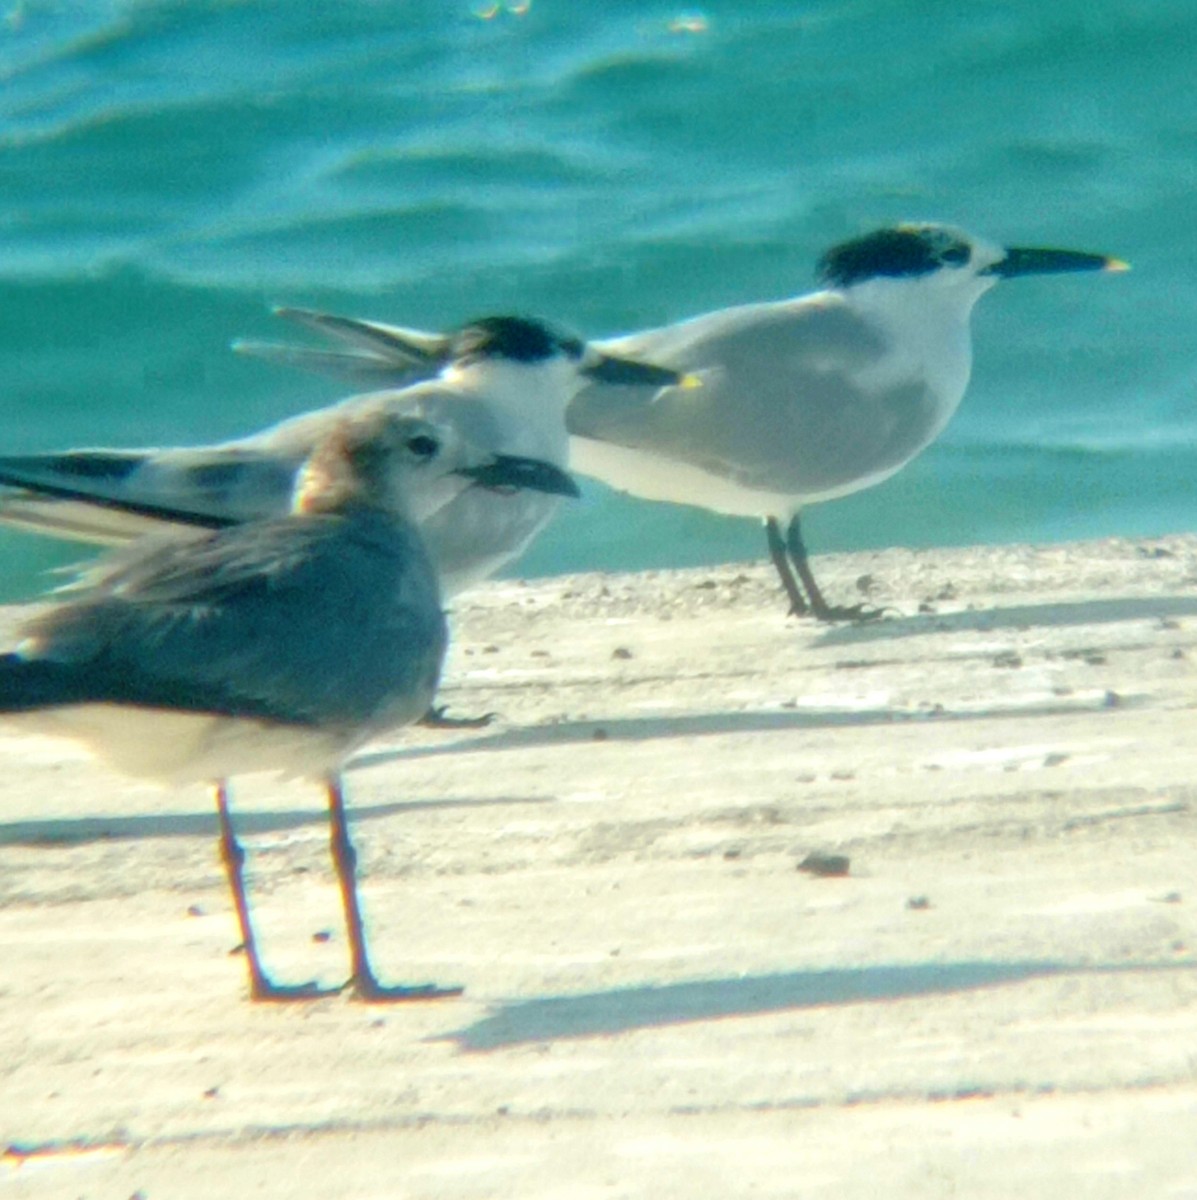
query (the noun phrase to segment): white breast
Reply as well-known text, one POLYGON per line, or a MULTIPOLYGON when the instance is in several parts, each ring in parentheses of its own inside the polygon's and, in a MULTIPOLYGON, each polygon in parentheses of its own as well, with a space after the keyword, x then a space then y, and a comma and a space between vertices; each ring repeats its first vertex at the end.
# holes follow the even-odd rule
POLYGON ((44 735, 68 737, 88 745, 93 752, 124 773, 172 785, 212 781, 244 773, 281 772, 288 776, 322 777, 337 769, 354 747, 354 742, 338 734, 257 720, 111 704, 81 704, 4 716, 6 725, 44 735))

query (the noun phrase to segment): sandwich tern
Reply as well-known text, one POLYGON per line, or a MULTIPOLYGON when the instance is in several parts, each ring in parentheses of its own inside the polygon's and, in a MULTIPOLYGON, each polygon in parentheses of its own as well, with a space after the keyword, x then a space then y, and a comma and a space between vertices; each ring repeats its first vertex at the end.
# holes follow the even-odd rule
MULTIPOLYGON (((570 447, 563 414, 570 395, 590 380, 609 386, 642 385, 651 391, 666 385, 687 385, 683 373, 602 352, 542 321, 501 315, 477 320, 450 334, 412 338, 407 353, 418 354, 424 379, 410 387, 388 388, 354 396, 330 408, 292 418, 252 436, 211 446, 161 449, 88 449, 0 458, 0 521, 62 537, 118 543, 165 525, 179 533, 217 521, 246 521, 286 512, 294 473, 323 435, 344 416, 374 412, 402 413, 453 426, 466 440, 499 453, 535 458, 565 469, 570 447)), ((523 488, 505 494, 468 488, 418 521, 446 598, 496 571, 520 554, 556 511, 560 497, 523 488)), ((310 321, 329 330, 355 324, 314 315, 310 321)))
MULTIPOLYGON (((567 407, 572 469, 639 497, 705 507, 719 513, 763 519, 768 549, 794 612, 832 621, 873 615, 862 606, 832 607, 812 576, 799 517, 807 504, 835 499, 884 481, 920 453, 942 432, 962 400, 971 370, 970 313, 977 300, 1000 280, 1035 274, 1128 269, 1122 260, 1067 250, 999 246, 951 226, 923 223, 884 228, 830 248, 818 263, 821 290, 790 299, 725 308, 674 324, 591 343, 604 352, 631 356, 699 378, 702 388, 654 390, 595 382, 579 390, 567 407)), ((240 347, 258 356, 327 372, 410 382, 422 373, 422 348, 433 335, 386 324, 304 313, 301 322, 346 344, 345 350, 249 343, 240 347)))
POLYGON ((0 715, 20 728, 80 739, 119 769, 168 783, 214 781, 221 851, 236 907, 254 998, 285 999, 323 994, 315 985, 279 986, 262 967, 245 888, 243 852, 232 827, 227 779, 242 772, 277 771, 321 780, 327 792, 332 849, 349 936, 351 975, 346 986, 368 1001, 453 995, 435 986, 391 987, 380 984, 369 959, 339 767, 355 748, 377 734, 418 719, 430 706, 448 639, 435 572, 417 529, 418 516, 445 502, 440 492, 503 488, 576 496, 576 485, 557 465, 477 449, 450 426, 375 408, 347 413, 329 424, 297 476, 288 515, 206 531, 195 540, 149 539, 123 548, 68 589, 69 597, 27 623, 17 649, 0 656, 0 715))

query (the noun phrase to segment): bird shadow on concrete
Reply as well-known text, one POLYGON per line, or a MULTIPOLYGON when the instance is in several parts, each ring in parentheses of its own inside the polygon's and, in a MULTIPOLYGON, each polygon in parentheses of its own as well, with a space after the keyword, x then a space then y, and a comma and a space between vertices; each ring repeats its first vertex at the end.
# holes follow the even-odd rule
POLYGON ((663 738, 892 725, 914 723, 1027 718, 1102 713, 1114 707, 1126 708, 1144 702, 1137 696, 1122 696, 1115 701, 1094 697, 1075 697, 1068 701, 1039 701, 1026 704, 955 711, 941 707, 914 711, 880 707, 855 710, 778 710, 664 714, 652 717, 596 718, 508 729, 502 732, 443 743, 381 750, 357 755, 348 769, 362 769, 395 762, 448 755, 516 750, 532 747, 571 744, 637 742, 663 738))
MULTIPOLYGON (((103 841, 177 837, 216 837, 218 829, 215 807, 210 811, 137 815, 34 819, 0 823, 0 845, 20 845, 49 848, 103 841)), ((476 799, 463 798, 419 800, 357 806, 349 800, 349 816, 352 824, 396 815, 446 809, 553 803, 551 796, 504 796, 476 799)), ((327 809, 315 802, 310 810, 234 811, 234 820, 238 833, 249 837, 281 833, 311 825, 324 826, 328 820, 327 809)))
POLYGON ((455 1042, 465 1052, 487 1052, 513 1046, 562 1040, 611 1036, 643 1029, 841 1005, 894 1001, 924 996, 976 991, 1062 975, 1124 974, 1142 971, 1194 970, 1194 964, 1178 962, 1098 965, 1052 961, 967 961, 804 971, 612 989, 600 992, 546 997, 499 1004, 490 1013, 467 1027, 427 1040, 455 1042))
POLYGON ((1143 620, 1166 620, 1197 615, 1197 597, 1178 595, 1152 597, 1105 598, 1081 601, 1009 606, 881 619, 876 621, 839 626, 824 630, 811 642, 814 647, 851 645, 938 633, 987 632, 1000 630, 1104 624, 1143 620))

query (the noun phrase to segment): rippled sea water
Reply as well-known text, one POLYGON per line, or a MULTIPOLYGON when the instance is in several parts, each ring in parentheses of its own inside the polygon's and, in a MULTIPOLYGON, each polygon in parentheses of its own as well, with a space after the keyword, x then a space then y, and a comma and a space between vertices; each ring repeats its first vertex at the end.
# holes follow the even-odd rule
MULTIPOLYGON (((663 2, 534 0, 510 4, 369 0, 332 5, 226 0, 0 0, 0 445, 11 452, 85 444, 167 444, 229 436, 337 398, 345 389, 231 355, 233 337, 280 337, 269 305, 297 303, 436 329, 491 311, 539 312, 598 336, 812 288, 814 259, 830 244, 895 219, 945 219, 998 241, 1098 250, 1132 260, 1131 275, 1013 280, 982 300, 975 315, 976 364, 967 400, 942 440, 888 484, 810 511, 807 536, 817 550, 1161 533, 1193 527, 1197 457, 1197 7, 1189 0, 936 3, 728 0, 693 9, 663 2)), ((595 484, 525 557, 520 572, 696 564, 762 554, 754 524, 625 498, 595 484)), ((44 567, 78 557, 78 549, 0 532, 4 597, 38 592, 44 567)))

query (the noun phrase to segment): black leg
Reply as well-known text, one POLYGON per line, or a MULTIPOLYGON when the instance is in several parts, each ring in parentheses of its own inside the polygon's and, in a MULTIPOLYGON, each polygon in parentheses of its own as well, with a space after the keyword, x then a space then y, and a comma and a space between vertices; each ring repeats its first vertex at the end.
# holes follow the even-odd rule
POLYGON ((810 610, 794 576, 787 559, 786 546, 781 534, 779 524, 775 518, 769 516, 764 523, 768 547, 771 559, 790 602, 790 615, 801 616, 807 615, 810 610))
POLYGON ((221 855, 232 892, 249 972, 251 996, 256 1000, 276 1001, 314 998, 335 993, 317 987, 314 983, 291 986, 276 985, 266 973, 260 961, 245 888, 244 873, 245 851, 237 840, 231 819, 227 783, 222 780, 213 785, 220 825, 220 843, 221 855))
POLYGON ((497 714, 492 712, 476 717, 454 717, 447 714, 446 706, 434 705, 420 718, 418 724, 430 729, 447 730, 477 729, 489 726, 497 714))
POLYGON ((790 521, 786 536, 786 547, 795 569, 810 599, 810 609, 813 616, 820 621, 864 621, 878 619, 883 611, 862 604, 849 606, 829 606, 819 588, 810 567, 808 555, 802 536, 799 516, 795 515, 790 521))
POLYGON ((433 984, 409 986, 384 986, 378 981, 369 959, 357 886, 356 853, 350 838, 343 794, 339 778, 331 777, 327 784, 331 831, 331 849, 340 887, 350 943, 351 975, 348 985, 360 1000, 378 1002, 435 999, 461 995, 461 987, 441 988, 433 984))

